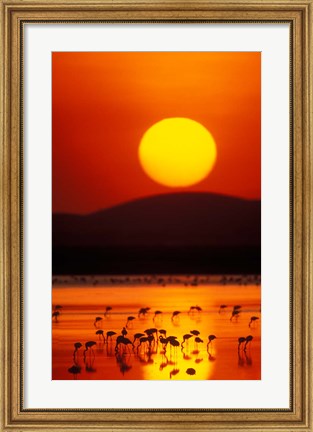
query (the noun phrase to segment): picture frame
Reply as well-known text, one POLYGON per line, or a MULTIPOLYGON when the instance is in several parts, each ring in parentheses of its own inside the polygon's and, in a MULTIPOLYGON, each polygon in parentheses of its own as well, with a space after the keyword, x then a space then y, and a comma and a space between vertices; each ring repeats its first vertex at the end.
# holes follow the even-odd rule
POLYGON ((36 431, 55 430, 132 431, 141 429, 154 431, 189 430, 232 431, 236 430, 263 431, 313 431, 312 316, 313 305, 312 286, 312 156, 312 0, 287 0, 251 1, 243 0, 235 4, 228 1, 208 1, 187 3, 179 1, 164 1, 147 3, 122 0, 114 3, 100 0, 91 3, 86 0, 67 1, 48 0, 43 3, 37 0, 21 1, 1 1, 1 22, 3 30, 1 38, 1 192, 1 305, 2 313, 0 317, 1 337, 1 430, 6 431, 36 431), (290 101, 290 138, 292 150, 290 164, 291 205, 290 212, 291 227, 290 286, 290 405, 288 409, 203 409, 160 409, 156 408, 146 409, 92 409, 88 408, 56 409, 47 408, 29 409, 24 407, 25 380, 24 376, 25 332, 23 311, 24 305, 24 230, 23 205, 25 198, 23 194, 24 175, 23 166, 23 118, 25 108, 23 104, 24 81, 23 76, 23 34, 25 23, 38 23, 117 22, 121 23, 202 22, 231 23, 288 23, 290 27, 290 101))

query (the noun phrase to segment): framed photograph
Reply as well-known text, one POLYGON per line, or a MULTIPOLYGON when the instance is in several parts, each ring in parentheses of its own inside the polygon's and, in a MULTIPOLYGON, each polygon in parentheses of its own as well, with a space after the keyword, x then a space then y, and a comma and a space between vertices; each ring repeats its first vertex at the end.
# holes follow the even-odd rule
POLYGON ((312 0, 229 3, 225 1, 183 2, 111 2, 2 1, 1 135, 1 278, 1 388, 2 394, 1 431, 167 430, 258 431, 284 430, 313 432, 312 409, 312 167, 312 0))

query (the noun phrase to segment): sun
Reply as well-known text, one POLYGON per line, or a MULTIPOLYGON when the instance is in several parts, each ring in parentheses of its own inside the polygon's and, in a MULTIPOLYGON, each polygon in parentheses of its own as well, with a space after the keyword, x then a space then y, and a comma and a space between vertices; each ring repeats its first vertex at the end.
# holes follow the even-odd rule
POLYGON ((168 187, 187 187, 198 183, 207 177, 213 168, 216 160, 216 144, 210 132, 201 124, 191 119, 185 118, 167 118, 156 123, 145 132, 141 140, 139 147, 139 159, 144 172, 152 179, 156 182, 168 187))

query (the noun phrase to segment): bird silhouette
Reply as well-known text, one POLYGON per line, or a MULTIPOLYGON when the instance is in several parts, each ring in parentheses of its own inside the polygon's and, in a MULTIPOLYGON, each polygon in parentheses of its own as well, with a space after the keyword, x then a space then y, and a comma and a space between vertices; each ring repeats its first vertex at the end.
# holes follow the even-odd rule
POLYGON ((124 327, 128 328, 129 323, 131 323, 134 319, 135 321, 135 317, 133 316, 128 316, 126 324, 126 326, 124 327))
POLYGON ((54 307, 54 311, 60 311, 63 307, 60 305, 55 305, 54 307))
POLYGON ((188 312, 188 315, 190 315, 190 313, 196 312, 200 313, 202 310, 203 309, 199 306, 197 305, 195 306, 191 306, 188 312))
POLYGON ((195 336, 199 336, 200 334, 201 333, 197 330, 191 330, 190 333, 191 334, 195 336))
POLYGON ((171 320, 174 321, 172 320, 176 319, 181 312, 179 311, 174 311, 172 314, 171 320))
POLYGON ((219 314, 223 312, 223 310, 224 312, 227 307, 227 305, 223 304, 221 306, 220 304, 219 313, 219 314))
POLYGON ((104 316, 107 317, 109 313, 112 309, 112 307, 111 306, 107 306, 104 313, 104 316))
POLYGON ((244 337, 239 337, 238 340, 238 351, 239 351, 241 346, 246 340, 246 338, 244 337))
POLYGON ((123 337, 124 335, 124 338, 127 334, 128 333, 125 327, 124 326, 122 330, 121 331, 123 337))
POLYGON ((115 352, 117 352, 119 348, 120 345, 124 345, 124 348, 128 346, 128 345, 132 345, 133 347, 133 343, 127 338, 122 335, 121 335, 117 337, 116 341, 115 352))
POLYGON ((195 375, 196 374, 196 370, 193 368, 188 368, 186 371, 187 374, 190 375, 195 375))
POLYGON ((162 311, 158 310, 156 311, 155 311, 153 319, 153 323, 155 321, 157 317, 159 317, 162 313, 162 311))
POLYGON ((249 327, 251 327, 252 323, 255 323, 258 319, 259 321, 259 317, 253 316, 250 318, 249 327))
POLYGON ((188 339, 189 339, 194 336, 190 334, 186 334, 184 335, 183 336, 183 340, 181 344, 182 349, 183 347, 185 342, 187 341, 188 344, 188 339))
POLYGON ((52 315, 52 318, 56 319, 55 320, 55 322, 58 322, 58 318, 60 314, 61 313, 57 310, 58 311, 54 311, 52 315))
POLYGON ((85 360, 86 356, 86 353, 89 349, 89 352, 93 354, 95 356, 94 352, 92 347, 97 344, 96 343, 95 341, 89 341, 85 343, 84 358, 85 360))
POLYGON ((236 318, 237 320, 240 313, 240 311, 238 310, 233 310, 231 316, 230 321, 232 321, 235 316, 236 318))
POLYGON ((145 334, 143 333, 136 333, 135 335, 134 333, 134 337, 133 344, 134 344, 136 340, 140 339, 140 338, 145 336, 145 334))
POLYGON ((239 310, 243 307, 240 305, 235 305, 234 307, 233 305, 233 310, 239 310))
POLYGON ((216 336, 214 335, 209 335, 208 338, 207 348, 208 350, 209 346, 214 339, 216 339, 216 336))
POLYGON ((248 343, 252 343, 250 342, 253 340, 253 336, 252 335, 248 335, 246 338, 245 344, 244 347, 244 351, 246 351, 248 343))
POLYGON ((75 342, 77 343, 74 343, 74 348, 75 348, 73 353, 74 361, 75 361, 76 356, 77 352, 82 346, 83 345, 79 342, 75 342))
POLYGON ((97 329, 98 322, 99 324, 102 320, 102 317, 96 317, 94 323, 94 325, 97 329))
POLYGON ((103 333, 104 333, 102 329, 100 329, 96 331, 96 335, 99 335, 99 339, 100 339, 102 335, 103 341, 104 342, 105 342, 105 338, 103 333))
POLYGON ((109 337, 112 342, 112 337, 117 334, 115 331, 107 331, 106 335, 107 337, 107 344, 109 339, 109 337))
POLYGON ((139 319, 142 315, 144 318, 150 309, 150 307, 143 307, 145 308, 140 308, 138 313, 138 317, 139 319))

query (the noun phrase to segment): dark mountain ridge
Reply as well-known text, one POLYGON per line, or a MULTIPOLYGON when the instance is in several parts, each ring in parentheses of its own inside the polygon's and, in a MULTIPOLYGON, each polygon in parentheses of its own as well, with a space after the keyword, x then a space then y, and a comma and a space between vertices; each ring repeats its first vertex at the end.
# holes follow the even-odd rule
POLYGON ((261 202, 207 193, 176 193, 140 199, 87 215, 54 214, 52 223, 53 255, 53 274, 193 274, 260 273, 261 261, 261 202))
POLYGON ((213 194, 203 193, 180 193, 176 194, 159 195, 130 202, 87 215, 59 214, 53 214, 53 246, 130 246, 137 247, 169 246, 173 247, 210 246, 229 246, 260 245, 261 223, 261 201, 253 201, 213 194))

